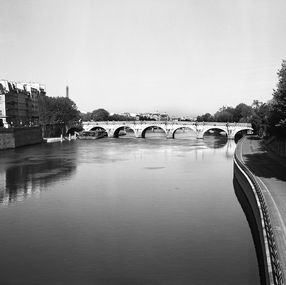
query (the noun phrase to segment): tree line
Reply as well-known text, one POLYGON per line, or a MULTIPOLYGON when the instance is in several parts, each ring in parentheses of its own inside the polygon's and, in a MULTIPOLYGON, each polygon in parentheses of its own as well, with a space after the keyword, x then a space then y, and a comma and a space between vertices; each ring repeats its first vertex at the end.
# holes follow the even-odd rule
POLYGON ((251 106, 244 103, 240 103, 235 107, 224 106, 219 109, 216 113, 212 115, 209 113, 207 113, 197 117, 197 122, 230 122, 247 123, 251 123, 253 127, 255 132, 262 134, 265 130, 265 126, 267 123, 267 118, 269 111, 269 105, 265 103, 254 100, 251 106))
POLYGON ((81 116, 82 121, 133 121, 137 119, 137 120, 142 121, 155 121, 155 119, 150 117, 146 116, 143 114, 138 115, 137 118, 135 117, 119 114, 114 114, 110 115, 109 112, 104 109, 97 109, 93 111, 85 113, 80 113, 80 118, 81 116))
POLYGON ((277 88, 273 91, 273 95, 272 99, 265 103, 256 100, 250 105, 243 103, 238 104, 236 107, 221 107, 217 112, 212 115, 209 113, 204 114, 197 117, 197 121, 202 122, 236 122, 251 123, 253 128, 256 133, 262 136, 267 136, 286 137, 286 61, 283 59, 281 67, 277 74, 278 76, 278 81, 277 88))
POLYGON ((101 109, 97 109, 91 112, 84 113, 80 113, 81 120, 84 121, 128 121, 135 120, 135 118, 133 117, 128 116, 119 114, 114 114, 110 115, 110 114, 107 110, 100 108, 101 109))

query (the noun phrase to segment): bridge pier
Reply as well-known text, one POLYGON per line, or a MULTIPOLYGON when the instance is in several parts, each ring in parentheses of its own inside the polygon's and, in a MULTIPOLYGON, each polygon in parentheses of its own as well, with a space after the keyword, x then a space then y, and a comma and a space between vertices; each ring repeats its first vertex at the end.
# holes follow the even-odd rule
POLYGON ((142 138, 142 130, 140 129, 135 129, 135 137, 138 138, 142 138))
POLYGON ((199 139, 203 139, 204 133, 204 129, 202 128, 196 128, 196 138, 199 139))
POLYGON ((166 138, 169 139, 173 139, 174 137, 174 130, 170 129, 167 129, 166 132, 166 138))
POLYGON ((235 128, 227 127, 227 133, 228 139, 234 139, 235 137, 235 128))
POLYGON ((112 129, 108 129, 106 130, 107 132, 108 138, 113 138, 114 136, 114 130, 112 129))

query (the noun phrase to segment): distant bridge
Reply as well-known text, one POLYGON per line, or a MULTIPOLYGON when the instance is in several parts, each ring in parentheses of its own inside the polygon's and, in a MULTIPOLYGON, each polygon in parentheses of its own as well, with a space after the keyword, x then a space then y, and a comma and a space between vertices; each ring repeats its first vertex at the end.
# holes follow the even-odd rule
POLYGON ((198 139, 202 139, 207 131, 217 129, 225 132, 229 140, 230 139, 234 139, 237 133, 243 131, 252 132, 253 130, 251 124, 247 123, 234 123, 212 122, 196 122, 174 121, 101 121, 87 121, 83 122, 83 126, 84 130, 88 131, 98 129, 104 129, 107 133, 109 137, 118 137, 121 130, 129 129, 133 130, 135 137, 140 138, 145 138, 146 129, 155 128, 153 127, 162 129, 165 133, 167 138, 175 138, 175 134, 177 130, 182 129, 189 129, 193 131, 198 139))

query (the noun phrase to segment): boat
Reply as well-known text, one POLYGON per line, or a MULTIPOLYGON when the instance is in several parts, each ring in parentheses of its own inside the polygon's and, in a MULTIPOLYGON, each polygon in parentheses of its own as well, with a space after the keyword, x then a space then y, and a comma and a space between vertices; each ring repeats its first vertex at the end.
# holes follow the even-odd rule
POLYGON ((95 130, 93 131, 84 131, 80 132, 77 138, 79 139, 86 140, 93 140, 102 138, 107 136, 107 132, 104 130, 95 130))

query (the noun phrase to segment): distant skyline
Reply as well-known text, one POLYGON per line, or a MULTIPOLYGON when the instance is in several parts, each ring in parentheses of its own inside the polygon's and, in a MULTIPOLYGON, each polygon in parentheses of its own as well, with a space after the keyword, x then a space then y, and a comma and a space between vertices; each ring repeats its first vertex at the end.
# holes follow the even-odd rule
POLYGON ((66 96, 66 86, 69 86, 69 98, 75 101, 80 111, 85 112, 100 108, 104 108, 111 112, 151 112, 156 110, 170 114, 194 116, 208 112, 213 113, 223 106, 234 106, 242 102, 250 105, 254 99, 265 102, 271 99, 278 80, 277 73, 281 66, 282 59, 286 59, 285 15, 286 7, 286 0, 239 0, 235 1, 223 0, 84 0, 0 0, 0 79, 39 82, 46 85, 48 96, 66 96))

